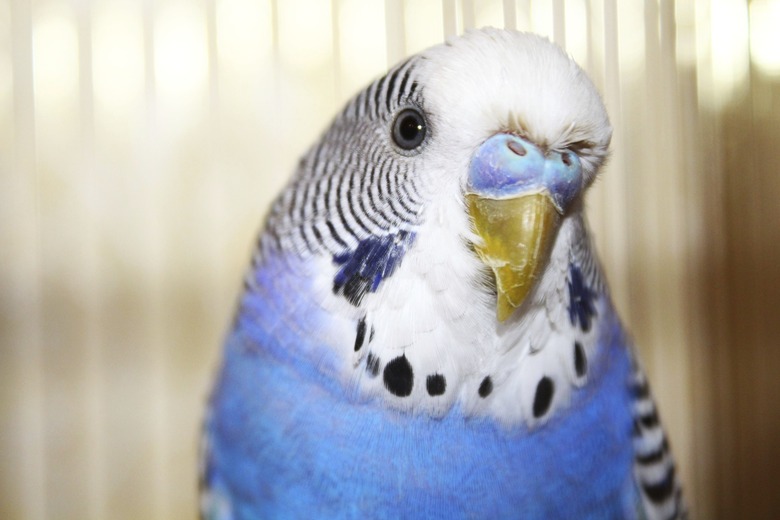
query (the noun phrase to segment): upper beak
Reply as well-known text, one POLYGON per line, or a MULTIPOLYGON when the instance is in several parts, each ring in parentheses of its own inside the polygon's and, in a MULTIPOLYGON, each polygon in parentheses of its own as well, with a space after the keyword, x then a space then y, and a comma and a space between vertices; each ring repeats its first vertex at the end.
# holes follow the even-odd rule
POLYGON ((474 247, 484 263, 492 268, 496 278, 497 298, 497 319, 503 322, 521 305, 549 259, 551 248, 562 218, 548 193, 541 192, 505 199, 491 199, 467 193, 468 208, 476 230, 484 242, 474 247))
POLYGON ((581 189, 582 175, 579 159, 571 152, 545 154, 531 142, 511 134, 497 134, 483 143, 474 155, 470 167, 468 189, 466 195, 468 210, 476 232, 483 241, 474 247, 482 261, 491 268, 495 276, 497 292, 497 317, 502 323, 521 305, 547 266, 555 239, 563 217, 564 208, 581 189))

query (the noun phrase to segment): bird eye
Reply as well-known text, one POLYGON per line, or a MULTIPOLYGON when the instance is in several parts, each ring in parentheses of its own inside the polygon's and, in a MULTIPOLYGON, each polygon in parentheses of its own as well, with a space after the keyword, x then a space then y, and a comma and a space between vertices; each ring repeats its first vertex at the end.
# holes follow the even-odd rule
POLYGON ((426 122, 422 113, 417 108, 408 108, 403 110, 398 114, 393 123, 392 134, 393 139, 397 146, 405 150, 411 150, 420 146, 426 135, 426 122))

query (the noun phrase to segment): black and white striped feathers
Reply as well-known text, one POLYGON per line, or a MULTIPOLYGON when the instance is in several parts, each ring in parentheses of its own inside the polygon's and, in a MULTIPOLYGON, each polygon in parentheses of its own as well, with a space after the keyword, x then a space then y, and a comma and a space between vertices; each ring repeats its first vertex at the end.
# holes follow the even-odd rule
POLYGON ((269 216, 267 228, 270 243, 266 247, 297 251, 305 254, 324 252, 333 256, 355 247, 365 237, 391 235, 402 231, 410 231, 420 224, 427 194, 419 177, 420 152, 406 152, 394 144, 391 136, 393 119, 398 112, 410 106, 424 110, 418 70, 421 57, 413 57, 390 71, 351 100, 320 141, 311 148, 301 161, 294 181, 277 201, 269 216))
POLYGON ((644 507, 651 518, 672 519, 688 516, 682 496, 682 489, 666 435, 660 422, 657 409, 652 397, 647 379, 640 367, 634 366, 633 379, 630 384, 633 400, 634 427, 633 438, 635 457, 635 478, 644 502, 644 507))

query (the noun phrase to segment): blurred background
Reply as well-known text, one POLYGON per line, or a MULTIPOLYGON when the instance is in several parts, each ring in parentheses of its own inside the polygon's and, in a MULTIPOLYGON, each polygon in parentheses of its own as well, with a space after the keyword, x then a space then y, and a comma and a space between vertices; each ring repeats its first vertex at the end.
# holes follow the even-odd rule
POLYGON ((640 348, 697 518, 780 518, 780 353, 778 349, 780 297, 780 0, 494 0, 0 0, 0 517, 7 519, 190 519, 196 516, 197 433, 220 346, 261 219, 300 155, 350 95, 399 59, 471 27, 493 25, 536 31, 558 42, 590 73, 604 95, 615 129, 612 160, 589 196, 589 216, 617 303, 640 348))

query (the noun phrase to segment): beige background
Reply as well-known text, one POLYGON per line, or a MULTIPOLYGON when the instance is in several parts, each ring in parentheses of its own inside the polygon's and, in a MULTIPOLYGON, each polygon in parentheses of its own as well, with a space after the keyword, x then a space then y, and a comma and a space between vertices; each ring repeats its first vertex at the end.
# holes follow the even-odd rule
POLYGON ((296 161, 347 97, 395 61, 469 27, 496 24, 549 34, 589 70, 605 96, 616 131, 611 162, 589 197, 589 215, 618 305, 640 347, 697 518, 776 518, 780 511, 780 344, 780 274, 780 107, 780 1, 556 0, 551 1, 355 0, 0 0, 0 517, 7 519, 195 518, 197 431, 219 348, 261 218, 296 161))

